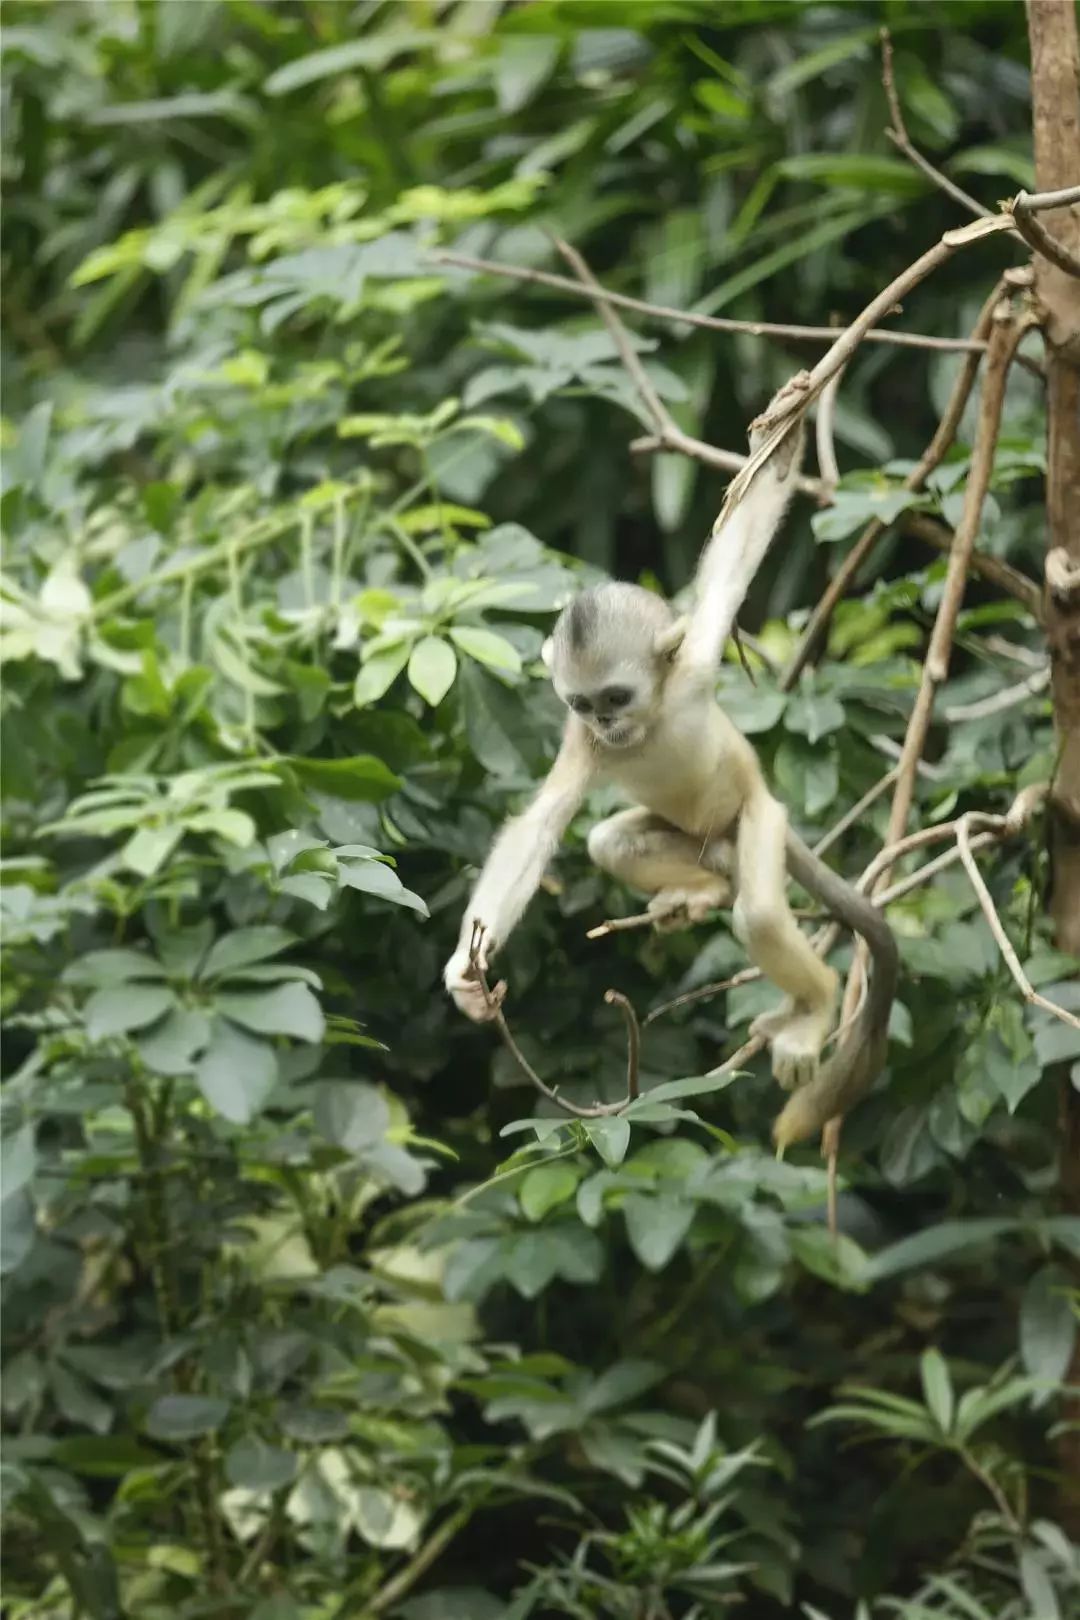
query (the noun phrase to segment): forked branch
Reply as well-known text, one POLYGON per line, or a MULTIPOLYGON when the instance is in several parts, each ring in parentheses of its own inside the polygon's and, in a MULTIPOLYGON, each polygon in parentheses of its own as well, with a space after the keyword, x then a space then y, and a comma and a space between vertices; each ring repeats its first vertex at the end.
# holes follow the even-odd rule
POLYGON ((470 967, 480 985, 488 1012, 508 1050, 522 1072, 538 1092, 570 1116, 585 1119, 603 1118, 622 1113, 639 1095, 640 1028, 632 1005, 620 992, 608 989, 604 1001, 621 1009, 627 1030, 627 1093, 620 1101, 608 1104, 578 1105, 560 1095, 557 1088, 549 1086, 531 1065, 519 1046, 502 1011, 505 985, 490 986, 482 959, 482 950, 485 932, 483 924, 478 920, 473 921, 469 955, 470 967))

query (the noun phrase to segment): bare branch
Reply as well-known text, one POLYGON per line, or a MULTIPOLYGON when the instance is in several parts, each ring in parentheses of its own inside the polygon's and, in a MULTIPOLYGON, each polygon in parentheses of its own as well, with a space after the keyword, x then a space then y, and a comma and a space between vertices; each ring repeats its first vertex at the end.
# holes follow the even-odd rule
POLYGON ((470 967, 481 987, 490 1018, 495 1024, 505 1045, 523 1073, 538 1092, 562 1110, 576 1118, 591 1119, 613 1116, 622 1113, 638 1094, 639 1031, 636 1016, 628 1001, 616 991, 609 990, 604 998, 608 1003, 620 1006, 627 1024, 628 1038, 628 1093, 621 1101, 610 1104, 578 1105, 562 1097, 555 1088, 549 1086, 531 1065, 519 1046, 502 1011, 502 1001, 506 988, 503 982, 492 989, 489 985, 480 955, 485 933, 484 925, 477 919, 473 923, 470 945, 470 967))
MULTIPOLYGON (((629 446, 631 453, 651 453, 664 452, 684 454, 722 471, 737 473, 746 465, 748 457, 738 452, 721 449, 690 437, 675 426, 674 432, 667 432, 636 438, 629 446)), ((797 483, 797 489, 820 503, 827 499, 828 493, 821 480, 800 474, 797 483)))
POLYGON ((679 432, 677 425, 657 393, 621 321, 604 297, 602 289, 580 253, 563 239, 555 238, 555 245, 562 256, 573 268, 579 279, 588 290, 615 346, 625 369, 634 383, 656 431, 661 434, 679 432))
POLYGON ((1041 199, 1022 191, 1012 200, 1011 213, 1016 227, 1028 245, 1070 276, 1080 279, 1080 259, 1046 227, 1038 217, 1034 204, 1038 203, 1040 208, 1057 207, 1080 201, 1080 186, 1062 192, 1045 194, 1041 199), (1047 201, 1046 198, 1057 198, 1065 201, 1047 201))
POLYGON ((961 816, 956 825, 956 840, 960 855, 985 917, 1008 969, 1025 1000, 1056 1017, 1071 1027, 1080 1030, 1080 1018, 1037 992, 1030 983, 1009 940, 994 903, 973 856, 969 834, 969 816, 961 816))
POLYGON ((1007 710, 1046 690, 1050 683, 1050 670, 1048 666, 1019 683, 1002 689, 984 698, 970 703, 950 706, 943 711, 943 716, 947 723, 958 723, 986 718, 1007 710))
MULTIPOLYGON (((653 303, 613 291, 599 284, 596 295, 576 280, 557 274, 448 251, 440 251, 429 255, 435 262, 593 299, 599 296, 608 304, 648 317, 684 326, 722 332, 832 344, 838 334, 836 328, 741 320, 707 315, 653 303)), ((873 328, 863 334, 866 342, 948 352, 984 352, 986 341, 942 337, 873 328)))
POLYGON ((834 424, 836 399, 844 374, 842 369, 826 384, 819 400, 815 427, 817 459, 820 477, 825 490, 831 496, 840 478, 834 443, 834 424))
MULTIPOLYGON (((917 464, 904 480, 904 486, 913 492, 919 492, 947 453, 955 437, 976 377, 983 341, 989 331, 994 309, 1001 295, 1003 284, 999 281, 983 305, 971 336, 980 343, 980 349, 967 357, 956 380, 944 413, 933 438, 917 464)), ((834 609, 887 525, 876 517, 864 529, 842 562, 811 615, 799 644, 782 677, 782 689, 790 690, 807 664, 834 609)))
POLYGON ((892 41, 888 28, 882 28, 880 35, 882 50, 882 79, 890 110, 891 126, 886 132, 888 137, 921 172, 954 201, 977 218, 991 217, 991 212, 947 177, 916 149, 908 134, 894 78, 892 41))

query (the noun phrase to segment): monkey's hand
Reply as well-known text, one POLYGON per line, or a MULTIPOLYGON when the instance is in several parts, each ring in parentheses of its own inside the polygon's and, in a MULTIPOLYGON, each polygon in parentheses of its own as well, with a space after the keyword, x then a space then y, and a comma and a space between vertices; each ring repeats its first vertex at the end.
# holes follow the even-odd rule
POLYGON ((684 929, 704 922, 714 910, 730 905, 732 896, 731 886, 725 878, 718 875, 707 883, 691 888, 674 887, 661 890, 648 902, 647 910, 653 921, 653 927, 659 932, 669 932, 684 929))
MULTIPOLYGON (((791 416, 794 408, 805 394, 809 384, 809 373, 804 369, 791 378, 780 388, 764 411, 750 423, 749 442, 751 452, 755 451, 773 432, 780 424, 791 416)), ((794 462, 800 461, 805 428, 805 411, 796 425, 777 448, 770 460, 780 478, 785 479, 794 462)))
POLYGON ((486 995, 480 975, 488 969, 488 947, 481 942, 474 960, 468 948, 459 946, 447 963, 444 972, 444 985, 459 1010, 475 1022, 487 1022, 494 1018, 505 996, 507 987, 504 980, 491 987, 490 996, 486 995))

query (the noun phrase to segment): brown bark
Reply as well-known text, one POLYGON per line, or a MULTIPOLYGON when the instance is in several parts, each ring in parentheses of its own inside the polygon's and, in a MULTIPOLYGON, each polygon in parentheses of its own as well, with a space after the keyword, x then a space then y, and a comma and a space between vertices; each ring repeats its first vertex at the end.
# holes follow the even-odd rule
MULTIPOLYGON (((1036 287, 1045 332, 1048 421, 1046 630, 1051 659, 1054 714, 1060 753, 1049 801, 1052 884, 1050 910, 1059 947, 1080 954, 1080 281, 1036 253, 1036 287)), ((1052 191, 1080 183, 1080 56, 1075 0, 1026 0, 1031 57, 1036 184, 1039 190, 1052 191)), ((1068 1213, 1080 1214, 1080 1098, 1065 1074, 1060 1081, 1062 1199, 1068 1213)), ((1066 1426, 1058 1449, 1063 1479, 1062 1512, 1067 1530, 1080 1537, 1080 1404, 1074 1396, 1066 1404, 1066 1426)), ((1075 254, 1080 248, 1080 207, 1049 209, 1041 218, 1048 230, 1075 254)), ((1065 1379, 1074 1386, 1080 1383, 1080 1342, 1065 1379)))

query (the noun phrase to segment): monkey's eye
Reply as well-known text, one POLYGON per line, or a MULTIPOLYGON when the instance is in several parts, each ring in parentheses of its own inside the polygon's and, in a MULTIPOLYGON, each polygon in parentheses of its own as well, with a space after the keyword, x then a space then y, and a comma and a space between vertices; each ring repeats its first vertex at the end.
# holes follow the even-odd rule
POLYGON ((613 708, 621 708, 627 706, 632 700, 634 694, 631 689, 624 687, 610 687, 602 694, 606 706, 613 708))
POLYGON ((581 714, 588 714, 592 712, 592 705, 588 699, 576 694, 572 694, 566 699, 568 707, 576 713, 581 714))

